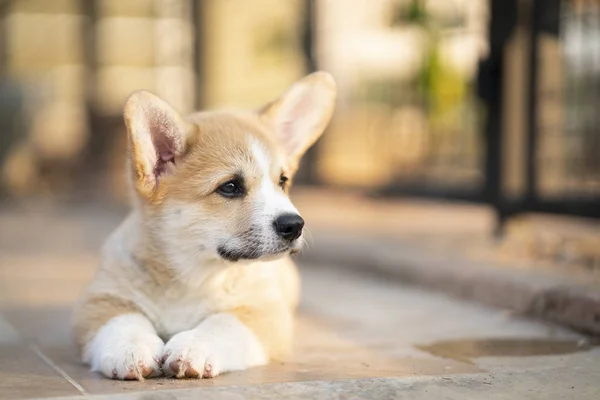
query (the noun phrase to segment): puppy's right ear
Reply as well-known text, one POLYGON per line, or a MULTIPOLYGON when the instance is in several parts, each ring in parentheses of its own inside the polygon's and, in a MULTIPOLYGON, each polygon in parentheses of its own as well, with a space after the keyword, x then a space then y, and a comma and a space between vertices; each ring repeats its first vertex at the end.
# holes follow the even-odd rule
POLYGON ((156 201, 162 178, 170 172, 178 160, 186 151, 187 143, 194 126, 183 119, 180 115, 169 103, 146 91, 139 91, 132 94, 127 100, 124 110, 124 118, 128 134, 129 155, 135 188, 140 195, 150 201, 156 201))

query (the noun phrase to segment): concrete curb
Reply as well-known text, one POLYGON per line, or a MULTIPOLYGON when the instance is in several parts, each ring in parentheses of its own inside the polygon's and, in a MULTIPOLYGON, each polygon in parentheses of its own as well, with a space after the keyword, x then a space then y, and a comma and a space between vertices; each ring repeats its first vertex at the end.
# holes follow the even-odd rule
POLYGON ((600 335, 600 289, 585 286, 577 282, 569 282, 563 277, 548 274, 538 270, 534 271, 503 267, 489 263, 476 262, 445 254, 432 254, 401 242, 339 235, 313 231, 313 245, 299 257, 300 261, 338 266, 392 277, 406 283, 418 285, 459 297, 549 320, 592 335, 600 335))

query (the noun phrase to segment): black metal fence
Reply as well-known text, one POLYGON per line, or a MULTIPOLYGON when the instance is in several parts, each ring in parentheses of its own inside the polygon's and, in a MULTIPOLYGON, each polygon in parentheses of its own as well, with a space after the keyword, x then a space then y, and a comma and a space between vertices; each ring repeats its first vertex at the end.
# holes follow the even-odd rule
MULTIPOLYGON (((409 171, 399 170, 394 181, 376 191, 379 196, 426 196, 488 203, 497 211, 499 231, 508 217, 522 212, 546 212, 600 218, 600 68, 600 2, 580 0, 489 0, 488 55, 480 61, 475 79, 467 84, 468 93, 462 98, 461 122, 457 125, 440 125, 429 128, 427 154, 420 167, 409 171), (515 57, 520 59, 518 68, 508 66, 515 57), (515 113, 512 102, 516 98, 521 111, 515 113), (523 85, 518 91, 513 90, 513 85, 523 85)), ((423 93, 414 92, 425 114, 429 113, 427 99, 423 93)), ((396 92, 406 91, 406 87, 396 87, 396 92)), ((424 4, 416 0, 414 4, 424 4)))
MULTIPOLYGON (((600 117, 597 107, 600 101, 600 1, 586 1, 532 0, 529 10, 529 18, 525 20, 525 29, 529 37, 529 50, 524 73, 527 81, 525 119, 524 168, 521 172, 523 176, 524 188, 519 195, 508 195, 503 188, 502 174, 495 173, 489 178, 491 201, 497 210, 500 223, 513 214, 524 212, 538 212, 566 214, 587 217, 600 218, 600 117), (554 44, 554 49, 548 49, 548 44, 554 44)), ((496 137, 492 131, 499 128, 488 127, 487 140, 495 142, 496 150, 488 145, 491 156, 488 161, 498 163, 490 171, 502 170, 502 162, 512 158, 501 154, 503 135, 496 137)), ((501 0, 491 2, 498 7, 511 8, 518 12, 516 4, 501 0)), ((507 18, 506 14, 492 14, 492 22, 502 23, 501 18, 507 18)), ((488 101, 492 104, 502 98, 502 89, 495 93, 496 98, 488 101)), ((491 112, 502 112, 501 108, 491 112)), ((506 129, 500 131, 505 135, 506 129)))

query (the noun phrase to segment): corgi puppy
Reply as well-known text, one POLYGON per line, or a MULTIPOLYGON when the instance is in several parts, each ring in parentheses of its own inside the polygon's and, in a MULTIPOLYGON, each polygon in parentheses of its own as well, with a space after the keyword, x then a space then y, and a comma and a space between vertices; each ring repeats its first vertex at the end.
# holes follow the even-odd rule
POLYGON ((112 234, 103 247, 99 271, 74 310, 73 334, 83 360, 92 370, 114 379, 139 380, 164 374, 178 378, 211 378, 223 373, 266 364, 269 360, 284 358, 291 348, 293 318, 299 295, 299 280, 296 268, 288 256, 302 248, 304 221, 288 197, 288 191, 302 155, 322 134, 332 116, 337 88, 329 73, 316 72, 299 81, 280 97, 256 111, 235 112, 231 111, 201 112, 183 117, 165 101, 146 91, 134 92, 125 103, 124 114, 128 137, 128 169, 132 191, 132 212, 112 234))

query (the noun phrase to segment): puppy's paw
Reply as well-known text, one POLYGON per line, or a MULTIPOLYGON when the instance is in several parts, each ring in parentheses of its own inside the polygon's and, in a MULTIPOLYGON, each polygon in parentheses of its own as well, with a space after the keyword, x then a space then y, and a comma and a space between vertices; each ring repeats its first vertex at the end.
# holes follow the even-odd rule
POLYGON ((199 332, 194 330, 182 332, 176 335, 165 345, 162 359, 163 363, 163 370, 165 375, 180 378, 211 378, 215 377, 221 373, 224 359, 228 355, 223 350, 222 345, 217 338, 203 335, 199 332))
POLYGON ((83 359, 91 366, 92 371, 101 372, 105 377, 124 380, 141 380, 162 375, 161 365, 161 357, 165 343, 152 331, 123 317, 134 317, 133 315, 119 317, 110 321, 101 329, 86 348, 83 359))
POLYGON ((182 332, 174 336, 165 346, 163 356, 163 370, 166 375, 181 378, 211 378, 226 372, 242 370, 252 366, 263 365, 268 362, 268 357, 262 345, 251 331, 233 315, 225 314, 216 314, 209 317, 199 326, 195 329, 182 332))
POLYGON ((157 336, 148 334, 140 336, 133 340, 127 343, 115 343, 114 349, 106 351, 99 355, 97 362, 92 365, 92 369, 97 371, 108 377, 115 379, 128 380, 141 380, 162 375, 161 364, 161 356, 164 345, 161 339, 157 336))

